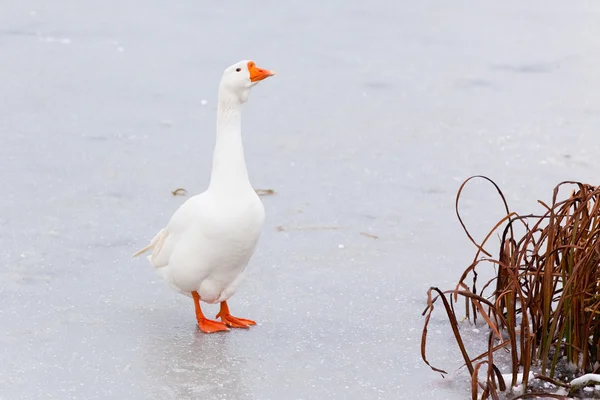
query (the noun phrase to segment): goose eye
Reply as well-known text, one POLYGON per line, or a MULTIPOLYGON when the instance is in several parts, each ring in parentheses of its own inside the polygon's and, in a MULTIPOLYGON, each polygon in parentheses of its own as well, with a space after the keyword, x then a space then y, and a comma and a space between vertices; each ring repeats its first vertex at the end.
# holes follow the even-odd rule
POLYGON ((241 68, 236 68, 236 72, 240 72, 241 70, 241 68))

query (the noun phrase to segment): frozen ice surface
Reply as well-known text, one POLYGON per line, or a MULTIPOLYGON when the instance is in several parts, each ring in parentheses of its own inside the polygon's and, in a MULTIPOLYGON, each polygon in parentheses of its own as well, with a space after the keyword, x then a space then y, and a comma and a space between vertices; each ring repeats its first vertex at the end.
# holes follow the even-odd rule
MULTIPOLYGON (((472 174, 487 174, 500 184, 515 209, 530 211, 538 198, 549 199, 553 185, 566 178, 598 183, 600 175, 600 111, 599 2, 587 1, 477 2, 388 1, 266 2, 27 0, 3 3, 0 15, 0 160, 0 266, 0 399, 17 399, 462 399, 468 396, 467 380, 455 375, 443 379, 420 361, 420 338, 426 290, 432 285, 451 286, 473 254, 454 216, 454 197, 460 181, 472 174), (179 186, 195 194, 207 186, 214 136, 216 88, 223 68, 245 57, 279 73, 255 88, 243 114, 247 162, 255 188, 273 188, 277 195, 264 197, 267 213, 266 230, 250 266, 248 278, 230 304, 235 315, 258 320, 259 327, 209 336, 197 333, 191 300, 170 291, 143 260, 131 260, 131 254, 147 242, 186 198, 170 195, 179 186), (274 229, 280 227, 339 226, 336 230, 274 229)), ((476 184, 460 207, 477 238, 495 221, 485 212, 501 212, 498 200, 487 186, 476 184)), ((460 366, 450 330, 439 312, 431 320, 428 355, 433 364, 453 371, 460 366)))

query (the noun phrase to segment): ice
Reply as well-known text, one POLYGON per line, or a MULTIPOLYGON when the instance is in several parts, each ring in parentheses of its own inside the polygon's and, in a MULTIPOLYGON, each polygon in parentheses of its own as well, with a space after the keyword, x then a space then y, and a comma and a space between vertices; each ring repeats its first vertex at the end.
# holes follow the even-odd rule
POLYGON ((48 36, 41 36, 39 37, 40 41, 51 43, 69 44, 73 41, 69 38, 60 38, 48 36))
MULTIPOLYGON (((532 212, 538 198, 549 200, 554 184, 570 178, 597 184, 600 170, 600 86, 597 48, 599 4, 584 1, 428 2, 401 1, 263 2, 153 1, 5 1, 0 12, 2 59, 0 87, 0 186, 0 314, 4 334, 0 334, 0 397, 8 399, 282 399, 282 394, 291 399, 465 399, 471 387, 440 306, 432 318, 427 354, 432 363, 451 372, 444 380, 421 362, 420 344, 426 290, 432 285, 450 289, 474 254, 456 219, 453 206, 459 183, 472 174, 488 175, 499 183, 516 210, 532 212), (207 186, 214 142, 216 91, 224 67, 249 58, 279 74, 254 88, 243 114, 244 143, 250 175, 255 188, 273 188, 277 195, 262 197, 267 211, 266 227, 244 283, 230 304, 233 313, 259 321, 253 329, 209 336, 197 332, 191 300, 171 291, 142 259, 131 260, 131 254, 148 242, 187 197, 170 194, 177 187, 196 194, 207 186), (342 226, 336 230, 279 230, 275 227, 342 226), (380 239, 365 238, 366 231, 380 239)), ((501 212, 494 191, 481 185, 470 192, 464 216, 475 237, 482 237, 501 212)), ((487 343, 486 335, 473 333, 473 343, 487 343)))

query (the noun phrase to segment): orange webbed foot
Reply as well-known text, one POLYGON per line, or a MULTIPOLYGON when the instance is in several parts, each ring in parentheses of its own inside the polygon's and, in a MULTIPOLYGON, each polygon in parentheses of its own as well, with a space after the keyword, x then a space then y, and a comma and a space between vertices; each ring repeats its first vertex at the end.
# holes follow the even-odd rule
POLYGON ((199 294, 195 291, 191 292, 191 293, 194 301, 196 317, 198 325, 201 330, 206 333, 211 333, 223 331, 229 331, 229 329, 224 323, 212 320, 206 319, 201 309, 200 303, 200 299, 199 294))
POLYGON ((229 328, 223 323, 217 321, 206 319, 202 319, 198 320, 198 325, 201 330, 206 333, 213 333, 223 331, 229 331, 229 328))
POLYGON ((256 325, 256 322, 252 320, 235 317, 230 314, 228 307, 226 302, 222 302, 220 312, 216 316, 216 318, 220 318, 223 323, 227 326, 233 328, 239 328, 248 329, 252 325, 256 325))
POLYGON ((223 315, 222 316, 220 312, 216 317, 220 317, 222 322, 227 326, 233 328, 241 328, 248 329, 252 325, 256 325, 256 322, 248 319, 238 318, 231 315, 223 315))

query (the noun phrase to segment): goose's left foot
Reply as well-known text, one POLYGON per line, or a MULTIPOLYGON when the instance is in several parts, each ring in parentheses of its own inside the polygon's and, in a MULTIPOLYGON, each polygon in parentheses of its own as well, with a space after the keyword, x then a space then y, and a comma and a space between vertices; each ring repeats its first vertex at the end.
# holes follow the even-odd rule
POLYGON ((231 315, 226 301, 221 302, 220 312, 216 316, 216 318, 220 318, 223 323, 227 326, 233 328, 241 328, 248 329, 252 325, 256 325, 256 322, 252 320, 240 318, 235 317, 231 315))

